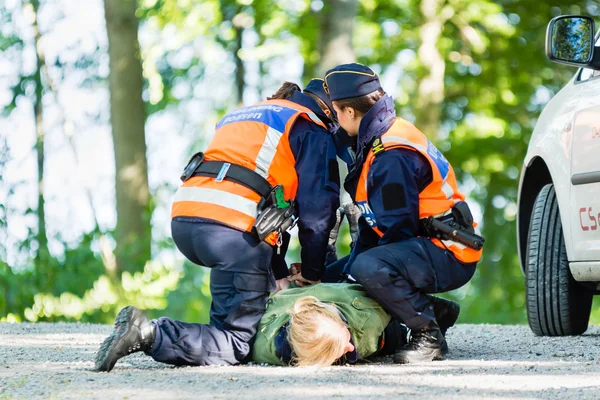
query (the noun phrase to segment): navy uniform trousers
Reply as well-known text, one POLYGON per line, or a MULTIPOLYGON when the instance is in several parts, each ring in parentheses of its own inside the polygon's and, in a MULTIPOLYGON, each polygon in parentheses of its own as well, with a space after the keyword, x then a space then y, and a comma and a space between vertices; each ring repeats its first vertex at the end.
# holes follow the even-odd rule
MULTIPOLYGON (((475 271, 476 263, 465 264, 458 261, 450 251, 438 247, 426 238, 414 238, 407 240, 383 245, 360 251, 350 266, 350 275, 363 286, 367 293, 383 306, 394 318, 402 322, 411 329, 417 330, 422 328, 434 319, 433 307, 426 294, 445 292, 461 287, 471 279, 475 271)), ((328 266, 323 281, 338 281, 351 256, 347 256, 328 266)))
POLYGON ((273 249, 269 244, 259 241, 249 234, 216 223, 173 220, 171 225, 173 239, 179 250, 193 263, 211 268, 210 285, 212 300, 210 312, 210 324, 186 323, 163 317, 152 321, 156 326, 156 336, 153 346, 146 354, 161 362, 176 365, 231 365, 241 363, 249 354, 259 321, 264 313, 269 294, 275 287, 275 279, 270 269, 270 265, 273 249))

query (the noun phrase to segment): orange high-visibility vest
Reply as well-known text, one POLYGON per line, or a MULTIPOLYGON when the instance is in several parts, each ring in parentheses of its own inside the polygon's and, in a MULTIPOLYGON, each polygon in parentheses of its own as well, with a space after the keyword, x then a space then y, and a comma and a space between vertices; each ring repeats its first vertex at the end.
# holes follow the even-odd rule
MULTIPOLYGON (((326 129, 325 124, 309 109, 287 100, 270 100, 236 110, 227 114, 217 123, 215 134, 204 154, 206 161, 221 161, 239 165, 254 171, 263 177, 273 186, 282 184, 286 200, 294 199, 297 191, 298 180, 295 168, 295 159, 289 143, 289 134, 294 123, 298 117, 303 117, 326 129)), ((213 220, 243 231, 250 232, 257 216, 257 206, 261 198, 259 194, 240 184, 226 180, 218 181, 213 177, 197 176, 189 179, 181 185, 175 195, 172 207, 171 217, 196 217, 213 220)), ((264 240, 275 245, 276 235, 272 235, 264 240)))
MULTIPOLYGON (((367 182, 369 170, 378 152, 399 148, 406 148, 420 153, 428 160, 432 170, 433 178, 432 182, 419 193, 419 219, 430 217, 439 217, 450 211, 453 206, 459 201, 464 201, 465 197, 458 189, 455 174, 453 168, 437 148, 429 141, 425 135, 409 122, 401 118, 397 118, 388 131, 382 135, 380 139, 376 139, 365 160, 358 183, 355 200, 370 227, 381 237, 383 233, 378 229, 375 217, 368 203, 367 182)), ((482 250, 475 250, 455 241, 446 240, 442 241, 433 237, 432 241, 437 247, 450 249, 458 260, 468 263, 480 261, 482 250)))

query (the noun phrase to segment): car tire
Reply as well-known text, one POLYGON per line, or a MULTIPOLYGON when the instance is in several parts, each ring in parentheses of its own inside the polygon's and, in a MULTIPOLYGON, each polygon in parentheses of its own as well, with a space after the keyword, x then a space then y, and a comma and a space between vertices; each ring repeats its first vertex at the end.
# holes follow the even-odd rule
POLYGON ((556 194, 552 183, 543 187, 535 200, 528 235, 526 267, 526 291, 527 313, 530 328, 537 336, 555 336, 578 335, 583 333, 587 330, 593 297, 593 293, 579 284, 573 279, 569 267, 556 194))

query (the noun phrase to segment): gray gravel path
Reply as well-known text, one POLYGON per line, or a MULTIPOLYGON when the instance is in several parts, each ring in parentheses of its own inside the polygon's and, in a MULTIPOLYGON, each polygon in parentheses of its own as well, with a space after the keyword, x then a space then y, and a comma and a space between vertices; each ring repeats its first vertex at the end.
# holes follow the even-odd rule
POLYGON ((446 360, 425 365, 411 366, 393 365, 388 358, 374 364, 349 367, 332 367, 319 370, 311 369, 256 366, 175 368, 158 363, 140 353, 122 359, 111 373, 97 373, 92 370, 95 351, 112 329, 106 325, 40 323, 36 324, 0 324, 0 399, 137 399, 247 398, 252 399, 327 398, 334 397, 365 398, 418 396, 422 398, 450 399, 457 398, 529 398, 600 399, 600 327, 591 327, 583 337, 537 338, 526 326, 458 325, 448 332, 450 352, 446 360))

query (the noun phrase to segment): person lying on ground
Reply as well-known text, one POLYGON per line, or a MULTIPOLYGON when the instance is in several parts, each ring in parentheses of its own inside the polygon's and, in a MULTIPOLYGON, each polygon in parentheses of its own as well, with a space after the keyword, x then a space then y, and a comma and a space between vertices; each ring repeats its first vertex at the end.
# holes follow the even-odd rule
MULTIPOLYGON (((397 320, 393 320, 380 304, 368 296, 360 285, 345 283, 323 283, 302 287, 288 289, 275 294, 268 300, 266 311, 259 323, 257 335, 252 350, 252 361, 261 364, 326 367, 335 364, 351 364, 377 356, 391 355, 408 342, 407 335, 408 329, 397 320)), ((458 317, 459 309, 455 302, 431 296, 437 318, 444 333, 453 325, 458 317)))

